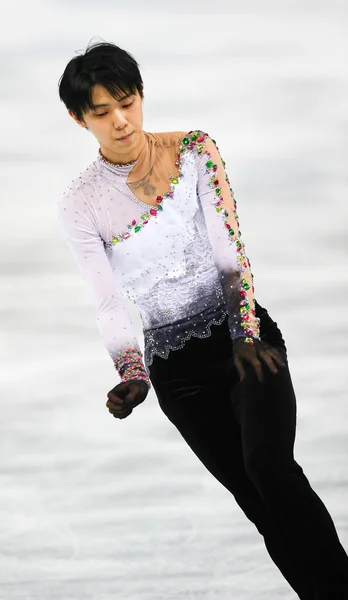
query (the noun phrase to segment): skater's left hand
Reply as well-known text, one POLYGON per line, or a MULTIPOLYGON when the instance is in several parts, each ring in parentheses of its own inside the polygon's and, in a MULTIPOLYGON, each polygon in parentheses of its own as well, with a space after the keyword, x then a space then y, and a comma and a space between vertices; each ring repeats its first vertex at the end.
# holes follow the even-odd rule
POLYGON ((246 375, 243 362, 245 362, 252 365, 260 382, 263 382, 262 361, 264 361, 273 374, 279 372, 276 365, 285 366, 284 360, 279 351, 266 342, 258 340, 254 340, 254 344, 245 343, 244 338, 237 338, 233 344, 234 362, 240 377, 240 381, 243 381, 246 375))

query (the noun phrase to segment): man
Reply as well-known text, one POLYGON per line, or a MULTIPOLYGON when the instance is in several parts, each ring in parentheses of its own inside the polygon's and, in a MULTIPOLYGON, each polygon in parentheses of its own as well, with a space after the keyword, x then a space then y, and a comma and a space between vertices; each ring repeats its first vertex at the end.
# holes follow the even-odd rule
POLYGON ((235 199, 216 143, 203 131, 150 133, 143 130, 143 83, 136 60, 114 44, 96 44, 69 62, 60 81, 59 92, 72 118, 94 135, 99 145, 98 156, 70 186, 59 202, 59 216, 64 232, 80 269, 94 296, 99 332, 122 381, 108 393, 107 407, 113 416, 124 419, 144 400, 152 382, 161 408, 208 470, 231 492, 246 515, 263 535, 268 552, 288 582, 303 600, 348 598, 348 560, 328 511, 313 490, 293 455, 296 423, 296 401, 288 365, 286 348, 280 330, 254 296, 253 276, 241 237, 235 199), (124 303, 125 296, 133 301, 141 313, 145 345, 144 360, 124 303))

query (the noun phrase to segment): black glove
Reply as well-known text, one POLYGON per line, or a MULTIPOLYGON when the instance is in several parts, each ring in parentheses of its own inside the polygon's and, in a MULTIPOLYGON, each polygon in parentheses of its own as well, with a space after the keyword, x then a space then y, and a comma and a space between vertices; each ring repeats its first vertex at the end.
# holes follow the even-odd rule
POLYGON ((276 365, 285 366, 285 362, 279 351, 268 343, 263 341, 253 339, 253 344, 246 343, 244 337, 233 339, 233 346, 234 362, 240 377, 240 381, 243 381, 246 375, 243 362, 244 363, 252 365, 260 382, 263 382, 262 361, 266 363, 272 373, 276 374, 278 370, 276 365))
POLYGON ((108 400, 106 405, 109 409, 109 411, 114 417, 122 419, 128 417, 132 412, 133 408, 144 401, 149 390, 147 383, 143 380, 132 379, 127 381, 119 383, 107 394, 108 400))

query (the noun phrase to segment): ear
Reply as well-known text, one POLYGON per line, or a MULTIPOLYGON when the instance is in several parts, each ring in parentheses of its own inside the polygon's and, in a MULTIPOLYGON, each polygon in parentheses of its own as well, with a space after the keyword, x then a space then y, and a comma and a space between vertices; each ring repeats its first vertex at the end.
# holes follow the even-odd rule
POLYGON ((79 121, 74 113, 73 114, 69 108, 68 110, 68 114, 73 118, 75 122, 83 128, 87 128, 86 124, 83 122, 79 121))

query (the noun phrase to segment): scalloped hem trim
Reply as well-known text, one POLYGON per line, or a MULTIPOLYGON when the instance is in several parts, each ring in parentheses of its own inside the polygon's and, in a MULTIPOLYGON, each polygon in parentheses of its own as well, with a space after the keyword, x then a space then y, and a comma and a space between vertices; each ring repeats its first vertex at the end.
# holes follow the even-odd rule
MULTIPOLYGON (((149 362, 145 361, 145 369, 149 375, 149 367, 152 365, 154 356, 157 356, 165 360, 169 358, 170 351, 174 351, 182 349, 187 341, 192 337, 204 339, 212 335, 211 328, 210 330, 211 325, 221 325, 226 318, 229 312, 224 311, 222 316, 219 318, 214 317, 205 325, 201 331, 197 331, 197 329, 191 331, 186 335, 181 338, 181 342, 177 345, 173 346, 169 345, 162 350, 150 350, 150 356, 148 361, 149 362)), ((146 356, 146 347, 144 353, 146 356)), ((145 343, 146 346, 146 340, 145 343)))

